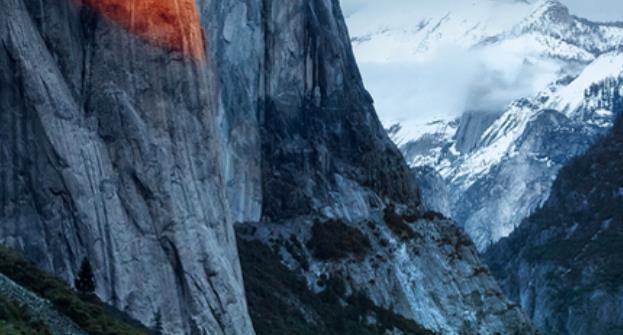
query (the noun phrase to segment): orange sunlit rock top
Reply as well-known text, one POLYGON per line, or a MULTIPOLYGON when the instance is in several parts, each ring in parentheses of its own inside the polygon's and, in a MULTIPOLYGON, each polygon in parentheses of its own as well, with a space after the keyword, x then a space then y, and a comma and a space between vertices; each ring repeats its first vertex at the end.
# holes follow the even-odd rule
POLYGON ((151 44, 181 52, 186 56, 203 62, 206 58, 203 32, 195 0, 76 0, 81 5, 90 7, 128 31, 151 44))

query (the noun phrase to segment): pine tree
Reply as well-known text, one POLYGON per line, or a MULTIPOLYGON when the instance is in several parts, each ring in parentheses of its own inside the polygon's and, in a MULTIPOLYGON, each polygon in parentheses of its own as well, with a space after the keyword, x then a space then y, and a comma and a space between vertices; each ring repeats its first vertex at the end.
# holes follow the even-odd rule
POLYGON ((613 98, 613 112, 616 114, 623 112, 623 99, 622 99, 619 86, 618 85, 614 87, 613 98))
POLYGON ((154 325, 152 329, 153 329, 154 334, 159 335, 165 334, 164 333, 164 331, 162 321, 162 315, 159 309, 155 314, 154 319, 154 325))
POLYGON ((96 284, 95 279, 91 265, 88 259, 85 257, 82 262, 77 276, 74 283, 75 287, 77 291, 83 294, 92 294, 95 292, 96 284))

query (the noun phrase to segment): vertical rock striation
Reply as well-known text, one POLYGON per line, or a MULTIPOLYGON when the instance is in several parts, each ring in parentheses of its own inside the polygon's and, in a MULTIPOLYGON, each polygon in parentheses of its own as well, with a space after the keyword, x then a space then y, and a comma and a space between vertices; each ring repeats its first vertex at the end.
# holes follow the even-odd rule
POLYGON ((353 216, 358 213, 347 213, 358 204, 361 211, 369 204, 367 199, 353 206, 343 206, 348 197, 352 197, 353 187, 369 189, 380 196, 411 203, 418 203, 417 191, 400 154, 387 137, 374 111, 371 98, 363 87, 350 45, 347 30, 337 1, 317 0, 269 0, 264 2, 266 16, 264 22, 266 33, 265 86, 266 94, 261 115, 262 128, 264 216, 277 219, 307 214, 320 210, 337 215, 353 216))
POLYGON ((238 151, 224 149, 233 145, 228 139, 215 62, 203 63, 145 40, 90 8, 77 6, 71 1, 40 1, 2 0, 0 23, 1 150, 0 171, 0 238, 2 243, 20 249, 41 266, 71 280, 82 257, 88 257, 96 270, 99 296, 149 325, 160 309, 170 333, 249 334, 253 331, 246 309, 232 223, 236 217, 245 217, 244 213, 234 215, 228 201, 237 185, 225 186, 232 177, 232 158, 238 151))

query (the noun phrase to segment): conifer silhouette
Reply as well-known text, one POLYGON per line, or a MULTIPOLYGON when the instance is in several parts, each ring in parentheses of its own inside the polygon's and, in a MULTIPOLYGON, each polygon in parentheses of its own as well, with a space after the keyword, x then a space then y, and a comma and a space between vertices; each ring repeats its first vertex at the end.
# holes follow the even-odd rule
POLYGON ((88 259, 85 257, 82 262, 77 276, 74 283, 76 290, 81 293, 86 294, 94 294, 96 286, 95 278, 93 272, 92 267, 88 259))

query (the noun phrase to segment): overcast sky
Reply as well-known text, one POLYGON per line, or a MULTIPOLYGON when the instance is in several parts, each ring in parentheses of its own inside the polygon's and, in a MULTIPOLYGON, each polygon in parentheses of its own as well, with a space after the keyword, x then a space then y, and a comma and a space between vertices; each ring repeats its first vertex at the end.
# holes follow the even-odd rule
MULTIPOLYGON (((623 21, 623 0, 559 0, 568 6, 573 14, 582 17, 598 21, 623 21)), ((388 6, 397 5, 410 0, 341 0, 344 11, 347 15, 357 8, 365 5, 366 4, 381 1, 386 2, 388 6)))
POLYGON ((603 21, 623 21, 623 0, 563 0, 562 2, 566 4, 570 9, 572 13, 589 19, 603 21))

